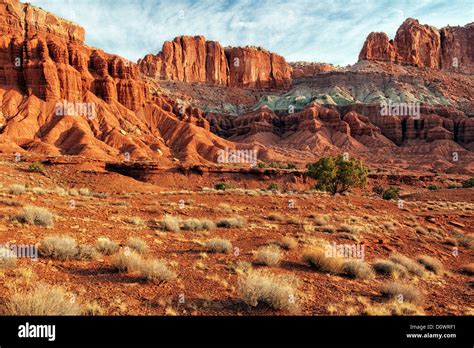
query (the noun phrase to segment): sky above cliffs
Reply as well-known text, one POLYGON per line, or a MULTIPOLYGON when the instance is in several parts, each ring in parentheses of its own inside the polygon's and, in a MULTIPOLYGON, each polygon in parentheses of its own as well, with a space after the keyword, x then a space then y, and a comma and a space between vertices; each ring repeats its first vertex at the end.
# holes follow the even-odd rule
POLYGON ((398 28, 407 17, 417 18, 422 24, 429 24, 439 28, 448 25, 463 25, 474 21, 474 1, 470 0, 291 0, 284 1, 274 0, 126 0, 29 0, 30 3, 83 26, 86 30, 86 43, 135 61, 149 53, 157 54, 161 49, 163 42, 181 35, 204 35, 207 39, 219 41, 224 46, 241 46, 250 45, 259 46, 280 54, 288 61, 313 61, 345 65, 355 63, 366 36, 373 31, 383 31, 393 38, 398 28))

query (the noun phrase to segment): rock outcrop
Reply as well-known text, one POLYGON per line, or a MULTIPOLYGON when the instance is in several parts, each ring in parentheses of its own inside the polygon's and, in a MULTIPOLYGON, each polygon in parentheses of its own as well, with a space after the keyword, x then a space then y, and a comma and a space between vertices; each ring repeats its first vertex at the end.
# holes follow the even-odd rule
POLYGON ((208 83, 208 84, 234 87, 267 89, 268 88, 287 88, 291 82, 291 66, 287 64, 284 58, 278 55, 256 47, 229 47, 224 49, 218 42, 205 40, 204 36, 180 36, 171 41, 167 41, 163 45, 162 51, 155 55, 150 54, 138 61, 141 72, 148 76, 162 80, 175 80, 185 82, 208 83))
POLYGON ((470 23, 463 27, 445 27, 440 30, 428 25, 421 25, 417 19, 408 18, 399 28, 393 41, 389 39, 385 33, 370 33, 365 42, 359 56, 359 61, 364 60, 372 60, 392 62, 407 65, 452 71, 457 71, 470 74, 474 73, 474 49, 472 43, 474 39, 474 23, 470 23))

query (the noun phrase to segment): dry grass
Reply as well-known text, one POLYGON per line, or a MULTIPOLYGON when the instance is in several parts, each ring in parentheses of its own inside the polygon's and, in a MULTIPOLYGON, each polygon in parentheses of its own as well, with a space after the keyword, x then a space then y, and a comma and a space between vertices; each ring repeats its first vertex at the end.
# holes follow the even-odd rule
POLYGON ((383 260, 379 259, 375 260, 372 266, 375 272, 382 275, 388 276, 395 279, 399 278, 403 278, 408 276, 408 272, 406 268, 400 264, 393 262, 389 260, 383 260))
POLYGON ((93 260, 98 258, 99 257, 99 253, 95 248, 94 246, 85 244, 87 245, 79 245, 76 252, 75 259, 84 260, 93 260))
POLYGON ((216 224, 212 221, 207 219, 200 219, 192 218, 184 221, 183 224, 182 229, 185 230, 195 231, 199 231, 203 230, 210 231, 214 230, 216 228, 216 224))
POLYGON ((176 274, 168 268, 168 267, 164 262, 160 260, 153 259, 151 260, 144 260, 140 262, 138 266, 135 270, 139 272, 145 278, 150 281, 168 281, 172 280, 176 278, 176 274))
POLYGON ((167 231, 174 232, 176 232, 180 230, 180 219, 177 217, 170 215, 165 215, 161 221, 160 224, 162 228, 163 229, 167 231))
POLYGON ((245 218, 238 216, 235 217, 227 218, 222 219, 217 222, 217 226, 219 227, 226 228, 242 228, 246 223, 245 218))
POLYGON ((85 196, 90 196, 90 190, 87 188, 80 188, 78 192, 80 194, 78 195, 85 196))
POLYGON ((314 220, 315 225, 320 226, 325 226, 327 225, 329 221, 329 217, 326 215, 320 215, 322 216, 315 217, 314 220))
POLYGON ((345 261, 342 269, 343 273, 352 278, 359 279, 370 279, 374 277, 374 273, 371 267, 366 263, 362 261, 358 260, 349 260, 345 261))
POLYGON ((230 241, 228 240, 218 238, 214 238, 205 242, 205 246, 207 251, 215 253, 230 253, 232 250, 232 245, 230 241))
POLYGON ((143 253, 147 251, 148 251, 149 248, 147 244, 143 239, 136 237, 130 237, 127 241, 126 246, 135 251, 139 253, 143 253))
POLYGON ((286 250, 290 250, 295 249, 298 245, 298 241, 295 239, 291 237, 283 237, 282 239, 276 242, 276 244, 286 250))
POLYGON ((70 315, 81 315, 82 312, 80 306, 74 301, 74 297, 66 292, 63 288, 59 287, 41 284, 33 290, 26 292, 15 292, 6 303, 5 315, 35 316, 70 315))
POLYGON ((363 315, 376 316, 416 316, 425 315, 424 309, 415 304, 404 301, 392 300, 382 304, 367 304, 361 314, 363 315))
POLYGON ((12 219, 22 223, 40 226, 43 227, 49 227, 53 226, 54 222, 54 218, 53 214, 48 211, 47 209, 39 207, 33 206, 25 206, 22 212, 12 217, 12 219))
POLYGON ((128 217, 125 221, 126 223, 137 226, 141 226, 145 224, 144 220, 140 217, 136 216, 131 216, 133 217, 128 217))
POLYGON ((410 285, 397 282, 391 282, 383 285, 381 289, 381 294, 392 299, 395 299, 400 302, 404 302, 406 301, 414 304, 421 305, 423 302, 423 296, 420 291, 416 288, 410 285))
POLYGON ((13 267, 16 265, 17 257, 15 253, 10 249, 6 247, 0 247, 0 269, 4 269, 13 267))
POLYGON ((462 267, 462 272, 463 272, 469 275, 474 275, 474 263, 470 263, 462 267))
POLYGON ((254 254, 255 263, 258 264, 269 266, 276 266, 280 263, 281 257, 282 255, 279 247, 274 245, 270 245, 259 250, 254 254))
POLYGON ((66 260, 75 259, 77 255, 78 250, 76 241, 72 237, 66 236, 53 235, 51 236, 46 236, 40 244, 38 249, 39 253, 42 257, 46 257, 61 260, 66 260))
POLYGON ((277 310, 283 310, 292 312, 297 310, 296 301, 296 291, 297 282, 296 278, 276 275, 270 273, 253 271, 239 279, 239 293, 242 300, 249 305, 256 307, 261 303, 277 310))
POLYGON ((271 221, 277 221, 279 222, 284 221, 285 217, 282 215, 278 213, 270 213, 269 215, 268 213, 267 219, 271 221))
POLYGON ((424 266, 427 270, 432 272, 436 274, 437 275, 442 275, 444 272, 444 267, 442 263, 438 260, 434 258, 427 255, 422 255, 417 258, 418 262, 424 266))
POLYGON ((118 243, 115 242, 106 237, 98 237, 96 244, 95 242, 95 247, 101 254, 106 255, 110 255, 118 251, 119 247, 118 243))
POLYGON ((328 257, 323 249, 318 248, 314 248, 305 252, 303 255, 303 260, 309 265, 317 270, 322 272, 336 274, 340 274, 342 271, 344 263, 344 259, 339 257, 328 257))
POLYGON ((112 256, 111 263, 112 267, 122 272, 126 271, 131 272, 135 271, 140 268, 142 263, 142 259, 140 255, 128 249, 122 250, 112 256))
POLYGON ((8 187, 8 193, 14 195, 20 195, 26 192, 26 189, 24 185, 18 184, 13 184, 8 187))
POLYGON ((401 265, 406 268, 407 271, 412 274, 422 277, 425 273, 425 269, 418 263, 414 260, 404 255, 397 253, 393 253, 389 258, 389 260, 393 262, 401 265))

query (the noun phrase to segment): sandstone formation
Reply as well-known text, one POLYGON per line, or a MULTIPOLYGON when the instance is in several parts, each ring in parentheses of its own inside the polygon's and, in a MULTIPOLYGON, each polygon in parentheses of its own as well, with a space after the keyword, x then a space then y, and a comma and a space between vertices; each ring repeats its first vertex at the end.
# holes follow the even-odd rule
POLYGON ((194 82, 235 87, 256 88, 287 88, 291 82, 291 66, 287 64, 284 58, 278 55, 256 47, 231 47, 224 49, 218 42, 205 40, 204 36, 182 36, 170 41, 165 42, 161 52, 156 55, 149 54, 137 62, 141 71, 148 76, 163 80, 174 80, 186 82, 194 82))
POLYGON ((421 25, 416 19, 408 18, 399 28, 393 41, 389 39, 385 33, 370 33, 365 42, 359 56, 359 61, 364 60, 370 60, 385 61, 408 65, 453 71, 457 71, 470 74, 474 73, 474 49, 472 43, 474 39, 474 23, 470 23, 463 27, 445 27, 440 30, 428 25, 421 25))
POLYGON ((303 77, 314 76, 321 73, 333 71, 336 68, 332 65, 323 63, 303 62, 295 62, 290 64, 292 68, 292 79, 297 79, 303 77))

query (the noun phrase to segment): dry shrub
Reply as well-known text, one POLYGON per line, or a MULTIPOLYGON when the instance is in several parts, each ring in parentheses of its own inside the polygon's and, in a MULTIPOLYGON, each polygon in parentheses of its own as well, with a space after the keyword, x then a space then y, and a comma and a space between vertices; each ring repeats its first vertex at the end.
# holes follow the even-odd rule
POLYGON ((374 269, 376 273, 388 276, 392 278, 403 278, 408 276, 408 272, 406 268, 400 264, 392 262, 393 261, 388 260, 384 260, 378 259, 373 264, 373 269, 374 269))
POLYGON ((128 217, 126 220, 127 223, 133 225, 137 226, 141 226, 145 224, 144 220, 140 217, 136 216, 131 216, 133 217, 128 217))
POLYGON ((323 215, 319 216, 314 219, 314 223, 318 226, 325 226, 327 225, 329 221, 329 217, 326 215, 323 215))
POLYGON ((41 226, 44 227, 51 227, 54 223, 54 218, 53 214, 48 211, 47 209, 39 207, 31 206, 26 206, 21 213, 15 215, 12 219, 22 223, 41 226))
POLYGON ((207 250, 207 251, 217 253, 230 253, 232 250, 232 245, 230 241, 228 240, 218 238, 214 238, 205 242, 205 246, 207 250))
POLYGON ((76 258, 78 250, 76 241, 72 238, 68 236, 63 236, 53 235, 51 236, 46 236, 40 244, 38 249, 41 256, 61 260, 68 260, 76 258))
POLYGON ((180 219, 177 217, 170 215, 165 215, 161 221, 160 224, 162 228, 163 229, 167 231, 175 232, 180 230, 180 219))
POLYGON ((291 237, 283 237, 282 239, 277 242, 277 244, 281 247, 286 250, 290 250, 295 249, 298 245, 298 241, 295 239, 291 237))
POLYGON ((147 251, 149 248, 147 244, 143 239, 136 237, 130 237, 127 241, 126 246, 135 251, 139 253, 143 253, 147 251))
POLYGON ((243 227, 246 223, 245 219, 243 217, 237 216, 236 217, 226 218, 222 219, 217 222, 217 226, 219 227, 226 228, 239 228, 243 227))
POLYGON ((1 247, 0 248, 0 269, 4 269, 13 267, 16 265, 17 257, 15 253, 9 248, 3 246, 1 247))
POLYGON ((5 314, 9 315, 32 316, 72 315, 81 315, 81 308, 76 302, 72 300, 74 298, 72 294, 68 294, 63 288, 44 284, 41 284, 33 290, 26 292, 15 292, 6 303, 6 307, 5 314))
POLYGON ((427 255, 422 255, 417 258, 417 261, 421 264, 428 270, 436 274, 437 275, 442 275, 444 272, 444 267, 442 263, 438 260, 434 258, 427 255))
POLYGON ((176 274, 171 270, 168 267, 164 262, 160 260, 153 259, 151 260, 143 260, 139 264, 138 268, 136 270, 145 278, 150 281, 168 281, 172 280, 176 278, 176 274))
POLYGON ((278 221, 280 222, 285 220, 284 216, 278 213, 270 213, 269 215, 268 213, 267 219, 271 221, 278 221))
POLYGON ((255 262, 258 264, 269 266, 276 266, 280 263, 281 255, 282 257, 281 252, 279 247, 277 246, 271 245, 261 249, 256 252, 254 258, 255 258, 255 262))
POLYGON ((393 262, 401 265, 407 269, 410 273, 420 277, 424 275, 425 271, 424 267, 423 267, 418 263, 414 260, 404 255, 397 253, 393 253, 389 258, 389 260, 393 262))
POLYGON ((20 195, 26 192, 26 189, 24 185, 18 184, 11 184, 8 189, 8 193, 14 195, 20 195))
POLYGON ((240 279, 239 284, 239 293, 242 300, 249 305, 255 307, 261 304, 266 305, 278 310, 283 310, 292 312, 297 310, 295 298, 296 298, 296 293, 297 279, 293 277, 287 277, 264 272, 251 271, 240 279))
POLYGON ((319 271, 329 273, 336 274, 340 274, 342 271, 344 263, 344 259, 339 257, 328 257, 323 249, 318 248, 314 248, 305 252, 303 255, 303 259, 309 266, 313 267, 319 271))
POLYGON ((115 242, 106 237, 99 237, 96 242, 95 247, 101 254, 106 255, 110 255, 118 251, 119 247, 118 243, 115 242))
POLYGON ((379 304, 367 304, 361 314, 363 315, 376 316, 416 316, 425 315, 424 309, 415 304, 404 301, 392 300, 385 303, 379 304))
POLYGON ((343 273, 352 278, 359 279, 370 279, 374 277, 374 273, 371 267, 366 263, 362 261, 358 260, 349 260, 345 261, 342 269, 343 273))
POLYGON ((90 190, 87 188, 80 188, 78 192, 80 194, 78 195, 85 196, 90 196, 90 190))
POLYGON ((406 301, 414 304, 421 305, 423 302, 423 296, 420 291, 416 288, 410 285, 397 282, 391 282, 383 285, 381 289, 381 294, 392 299, 395 299, 400 302, 404 302, 406 301))
POLYGON ((470 263, 462 267, 462 271, 467 274, 470 275, 474 275, 474 263, 470 263))
POLYGON ((87 245, 79 245, 76 252, 75 258, 81 260, 94 260, 98 258, 99 257, 99 253, 95 248, 94 246, 85 244, 87 245))
POLYGON ((112 267, 122 272, 128 271, 131 272, 135 271, 140 268, 142 263, 142 259, 140 255, 128 249, 120 251, 112 256, 111 263, 112 267))
POLYGON ((203 230, 210 231, 214 230, 216 228, 216 224, 212 221, 207 219, 202 219, 202 220, 194 218, 184 220, 182 229, 184 230, 199 231, 203 230))

